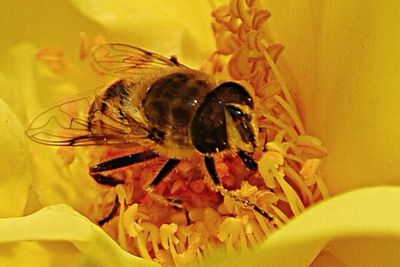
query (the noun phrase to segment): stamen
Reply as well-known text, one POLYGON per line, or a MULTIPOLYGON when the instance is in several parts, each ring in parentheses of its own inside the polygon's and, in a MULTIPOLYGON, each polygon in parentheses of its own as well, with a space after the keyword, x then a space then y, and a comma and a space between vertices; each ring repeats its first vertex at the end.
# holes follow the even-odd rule
POLYGON ((286 175, 291 178, 291 179, 299 189, 300 193, 305 196, 305 197, 307 201, 303 200, 307 203, 311 203, 313 198, 312 195, 311 191, 309 187, 312 184, 308 184, 306 180, 303 180, 307 178, 301 176, 291 167, 289 166, 287 166, 283 168, 283 169, 286 175), (303 179, 302 179, 303 177, 305 178, 303 179))
POLYGON ((67 69, 67 67, 66 63, 64 59, 64 53, 63 49, 59 48, 45 48, 38 51, 36 56, 37 60, 44 63, 51 70, 55 73, 58 74, 62 74, 66 73, 67 69))
POLYGON ((310 186, 316 183, 316 174, 319 168, 321 163, 321 159, 317 159, 313 158, 315 159, 310 159, 306 160, 300 171, 300 173, 305 180, 305 183, 309 186, 310 186))
POLYGON ((299 215, 301 211, 303 211, 305 208, 301 200, 294 189, 289 185, 283 177, 284 176, 277 176, 276 178, 278 183, 282 189, 286 197, 287 197, 287 201, 294 215, 299 215))
POLYGON ((305 130, 304 131, 304 127, 299 117, 297 112, 291 107, 293 106, 289 106, 288 103, 279 96, 277 95, 274 96, 274 97, 277 102, 282 106, 293 120, 294 124, 295 124, 297 129, 299 130, 300 134, 304 134, 305 130))
POLYGON ((126 194, 125 190, 123 186, 119 184, 115 188, 118 199, 119 204, 120 202, 119 209, 118 228, 118 239, 119 243, 123 249, 127 250, 128 246, 126 240, 126 236, 124 224, 125 205, 126 199, 126 194))
MULTIPOLYGON (((280 72, 274 62, 269 53, 265 50, 264 55, 264 56, 270 67, 274 75, 274 76, 280 85, 280 87, 281 87, 286 100, 290 105, 292 108, 296 110, 295 106, 296 107, 289 90, 280 72)), ((268 43, 267 45, 266 40, 262 40, 262 43, 265 49, 269 48, 268 47, 268 43)), ((299 133, 304 133, 304 128, 302 132, 299 133)))
POLYGON ((281 209, 274 205, 271 205, 271 209, 273 210, 276 215, 275 222, 278 227, 281 227, 289 221, 289 218, 281 209))
POLYGON ((316 176, 317 184, 318 188, 322 195, 322 199, 327 199, 331 196, 330 195, 329 193, 326 185, 323 181, 320 175, 318 175, 316 176))
POLYGON ((85 32, 81 32, 80 35, 80 43, 79 58, 82 60, 86 59, 87 57, 91 52, 93 48, 101 44, 104 44, 106 41, 105 37, 104 37, 101 35, 97 35, 94 37, 90 38, 85 32))

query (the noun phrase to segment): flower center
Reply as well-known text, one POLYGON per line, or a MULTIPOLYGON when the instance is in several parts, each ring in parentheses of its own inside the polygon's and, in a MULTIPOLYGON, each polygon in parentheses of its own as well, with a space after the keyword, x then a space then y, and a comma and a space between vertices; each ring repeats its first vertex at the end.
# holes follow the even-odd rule
MULTIPOLYGON (((144 258, 154 260, 166 266, 183 265, 199 262, 214 247, 224 247, 228 249, 243 249, 257 246, 273 231, 287 222, 290 218, 299 214, 308 206, 328 196, 319 168, 322 158, 328 153, 318 139, 307 134, 297 111, 296 104, 275 63, 283 49, 282 44, 270 43, 266 28, 266 23, 270 15, 256 0, 231 0, 229 4, 218 7, 212 12, 213 20, 212 24, 217 47, 200 69, 215 76, 221 80, 236 80, 250 90, 254 98, 258 129, 258 145, 253 157, 258 163, 258 172, 248 170, 235 155, 222 154, 215 158, 216 168, 225 188, 226 192, 221 195, 210 184, 208 176, 199 159, 184 160, 154 189, 154 193, 163 198, 168 198, 182 204, 182 208, 168 205, 149 195, 144 189, 165 163, 166 158, 157 158, 125 168, 112 171, 112 175, 125 182, 111 188, 100 204, 93 204, 96 218, 104 218, 112 211, 116 198, 119 205, 112 219, 102 226, 125 250, 144 258), (259 213, 257 208, 272 215, 272 221, 259 213)), ((64 70, 63 65, 56 64, 62 56, 58 51, 48 51, 39 58, 56 71, 64 70)), ((91 157, 94 162, 100 162, 113 157, 126 154, 127 150, 115 149, 107 149, 104 154, 93 153, 91 157)), ((80 51, 84 59, 87 48, 80 51)), ((88 45, 84 42, 83 49, 88 45)))
MULTIPOLYGON (((259 133, 259 146, 254 156, 259 161, 259 172, 255 173, 246 169, 235 156, 223 155, 216 160, 216 166, 224 185, 233 194, 222 196, 215 192, 207 181, 206 174, 197 161, 184 161, 157 188, 157 193, 165 197, 178 198, 184 203, 184 209, 180 210, 170 206, 166 206, 143 193, 142 189, 148 180, 160 169, 162 162, 156 161, 122 171, 129 182, 118 186, 115 191, 122 206, 117 216, 103 227, 120 243, 123 248, 140 257, 156 260, 166 266, 175 265, 183 265, 201 261, 211 247, 225 247, 229 249, 241 249, 258 246, 272 231, 303 211, 306 207, 328 196, 318 168, 327 152, 318 139, 306 134, 294 101, 275 63, 283 49, 282 44, 269 44, 265 24, 270 14, 267 10, 260 8, 257 1, 231 0, 230 4, 216 8, 213 12, 213 26, 217 47, 201 69, 222 79, 233 79, 249 85, 254 91, 257 109, 259 133), (269 221, 259 213, 237 201, 233 195, 245 200, 274 215, 273 221, 269 221)), ((106 213, 110 210, 111 204, 107 205, 106 213)))

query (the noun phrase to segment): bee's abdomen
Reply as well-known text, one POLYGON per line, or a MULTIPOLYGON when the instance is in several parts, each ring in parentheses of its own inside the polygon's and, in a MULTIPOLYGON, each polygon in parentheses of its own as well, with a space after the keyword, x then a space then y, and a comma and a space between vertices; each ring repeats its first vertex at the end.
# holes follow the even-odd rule
POLYGON ((189 73, 173 73, 157 80, 149 89, 145 97, 142 102, 144 113, 149 123, 155 130, 163 132, 165 136, 172 139, 172 141, 182 146, 191 146, 190 142, 189 131, 190 124, 196 110, 209 90, 210 86, 206 80, 196 78, 195 74, 189 73))

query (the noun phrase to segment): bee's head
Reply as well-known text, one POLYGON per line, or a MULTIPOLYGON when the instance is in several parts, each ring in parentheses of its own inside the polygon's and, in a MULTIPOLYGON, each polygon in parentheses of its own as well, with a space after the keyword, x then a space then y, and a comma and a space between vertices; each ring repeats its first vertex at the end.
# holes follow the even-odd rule
POLYGON ((255 122, 255 118, 254 114, 252 110, 249 106, 239 104, 229 103, 225 105, 225 111, 227 132, 228 142, 232 149, 245 151, 251 153, 253 153, 257 145, 257 132, 255 122))
POLYGON ((250 154, 255 151, 257 136, 257 132, 255 124, 255 117, 253 111, 254 105, 252 97, 248 91, 240 84, 233 82, 226 82, 221 84, 208 94, 196 112, 191 125, 191 139, 195 148, 200 152, 205 154, 219 152, 228 149, 237 152, 242 151, 250 154))

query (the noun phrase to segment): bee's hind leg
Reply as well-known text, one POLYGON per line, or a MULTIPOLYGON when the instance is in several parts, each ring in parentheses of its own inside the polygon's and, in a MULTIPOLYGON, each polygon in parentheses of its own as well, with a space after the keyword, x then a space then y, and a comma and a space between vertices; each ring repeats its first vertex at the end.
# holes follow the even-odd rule
POLYGON ((169 159, 162 168, 156 176, 151 182, 145 189, 146 192, 154 199, 158 201, 163 204, 167 205, 180 209, 182 209, 182 202, 178 199, 177 198, 165 197, 154 192, 155 187, 179 164, 180 160, 176 159, 169 159))
POLYGON ((118 196, 116 196, 114 202, 111 212, 106 216, 102 219, 98 221, 98 225, 102 226, 103 225, 112 219, 116 214, 120 206, 120 204, 118 200, 118 196))
MULTIPOLYGON (((206 168, 211 178, 211 179, 214 189, 218 191, 222 196, 226 196, 231 198, 238 202, 240 202, 243 206, 252 208, 255 211, 262 215, 270 221, 274 220, 273 219, 273 216, 269 213, 265 211, 253 203, 236 195, 232 192, 226 189, 221 182, 220 178, 216 170, 214 159, 210 156, 205 156, 204 159, 206 168)), ((248 165, 244 162, 246 166, 248 165)))
MULTIPOLYGON (((149 160, 159 156, 154 152, 150 151, 147 151, 120 157, 113 159, 94 165, 89 168, 89 173, 99 184, 111 186, 115 186, 119 184, 123 184, 124 181, 109 175, 104 175, 101 173, 108 171, 117 169, 131 165, 149 160)), ((98 225, 103 225, 112 219, 118 211, 120 204, 116 196, 113 207, 110 213, 102 219, 98 221, 98 225)))

